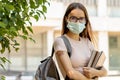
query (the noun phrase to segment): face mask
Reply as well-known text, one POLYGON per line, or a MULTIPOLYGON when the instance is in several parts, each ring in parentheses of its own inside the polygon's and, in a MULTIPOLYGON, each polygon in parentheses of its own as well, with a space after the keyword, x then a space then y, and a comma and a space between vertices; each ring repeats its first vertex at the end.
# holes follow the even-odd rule
POLYGON ((80 34, 85 28, 85 23, 79 23, 69 22, 68 20, 67 28, 72 32, 76 34, 80 34))

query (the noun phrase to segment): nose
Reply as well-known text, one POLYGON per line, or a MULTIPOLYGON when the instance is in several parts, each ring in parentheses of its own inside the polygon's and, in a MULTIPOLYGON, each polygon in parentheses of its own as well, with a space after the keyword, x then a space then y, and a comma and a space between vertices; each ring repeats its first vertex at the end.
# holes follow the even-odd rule
POLYGON ((80 22, 79 18, 76 22, 76 23, 80 23, 80 22))
POLYGON ((79 18, 78 20, 77 18, 76 23, 79 22, 79 18))

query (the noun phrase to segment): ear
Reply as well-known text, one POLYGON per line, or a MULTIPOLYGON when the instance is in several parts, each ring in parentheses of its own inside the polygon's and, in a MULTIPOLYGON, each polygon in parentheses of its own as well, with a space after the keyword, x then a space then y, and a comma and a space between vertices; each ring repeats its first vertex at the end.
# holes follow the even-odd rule
POLYGON ((68 17, 65 16, 65 21, 67 22, 68 21, 68 17))

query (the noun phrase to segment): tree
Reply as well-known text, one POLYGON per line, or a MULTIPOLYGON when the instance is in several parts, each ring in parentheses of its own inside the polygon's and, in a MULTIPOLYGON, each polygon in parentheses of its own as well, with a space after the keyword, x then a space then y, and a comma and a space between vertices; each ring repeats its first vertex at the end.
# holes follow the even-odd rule
MULTIPOLYGON (((47 5, 51 5, 49 3, 49 1, 45 0, 0 0, 0 45, 1 43, 0 52, 2 54, 4 54, 5 51, 8 50, 10 54, 11 48, 12 46, 16 51, 20 48, 17 46, 21 45, 15 40, 16 37, 20 37, 26 40, 29 39, 34 41, 30 35, 29 31, 30 32, 33 34, 33 31, 31 27, 32 25, 31 18, 35 19, 36 21, 40 20, 38 19, 43 16, 45 19, 45 14, 47 11, 47 5)), ((11 62, 5 57, 1 57, 0 55, 0 66, 4 68, 4 64, 7 62, 11 62)))

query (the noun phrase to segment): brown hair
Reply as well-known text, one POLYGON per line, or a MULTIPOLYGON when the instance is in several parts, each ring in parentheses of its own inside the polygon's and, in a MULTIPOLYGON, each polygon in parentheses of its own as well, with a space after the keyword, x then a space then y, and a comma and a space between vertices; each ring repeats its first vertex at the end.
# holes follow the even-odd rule
POLYGON ((85 25, 86 27, 83 32, 78 35, 81 37, 88 38, 91 42, 93 39, 93 35, 91 26, 88 15, 86 8, 80 3, 74 2, 75 3, 71 3, 66 10, 66 11, 63 18, 62 27, 62 35, 66 34, 69 30, 66 26, 67 26, 66 16, 67 18, 69 14, 72 10, 77 8, 82 10, 84 12, 86 20, 86 24, 85 25))

